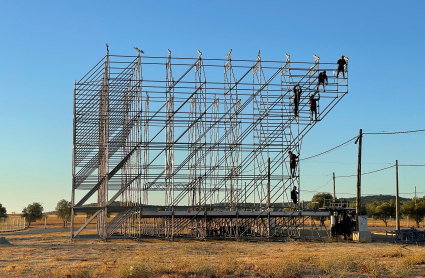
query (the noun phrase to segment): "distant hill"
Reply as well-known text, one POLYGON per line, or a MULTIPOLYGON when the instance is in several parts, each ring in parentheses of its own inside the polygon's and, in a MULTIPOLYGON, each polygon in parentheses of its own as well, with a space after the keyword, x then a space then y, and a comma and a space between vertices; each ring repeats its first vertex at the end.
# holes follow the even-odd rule
MULTIPOLYGON (((371 203, 375 201, 385 201, 387 202, 392 199, 393 200, 395 201, 395 195, 383 195, 381 194, 379 195, 365 196, 361 197, 361 201, 362 203, 367 204, 371 203)), ((400 202, 409 201, 411 200, 411 198, 407 198, 399 197, 399 200, 400 202)), ((351 202, 355 202, 356 198, 354 197, 350 198, 344 198, 348 201, 351 202)))
MULTIPOLYGON (((362 204, 367 204, 371 203, 375 201, 385 201, 387 202, 391 199, 395 201, 395 196, 393 195, 385 195, 379 194, 381 195, 363 196, 361 200, 362 204)), ((165 206, 155 205, 145 205, 144 208, 145 211, 152 211, 163 210, 165 206)), ((183 211, 188 209, 190 207, 184 206, 178 206, 174 208, 174 210, 179 211, 183 211)), ((350 198, 342 198, 351 203, 354 203, 356 199, 357 198, 354 197, 350 198)), ((399 196, 400 202, 409 201, 411 200, 411 198, 407 198, 400 197, 399 196)), ((249 208, 250 207, 254 207, 254 203, 248 203, 244 205, 249 208)), ((119 206, 121 202, 115 201, 112 204, 112 206, 119 206)), ((86 206, 95 206, 98 204, 94 203, 83 205, 86 206)), ((281 203, 277 203, 275 204, 271 204, 273 207, 273 205, 277 207, 281 206, 281 203)), ((311 200, 305 200, 303 205, 307 205, 310 201, 311 200)), ((230 205, 228 204, 221 204, 221 206, 227 207, 230 205)), ((51 212, 54 213, 56 212, 51 212)))

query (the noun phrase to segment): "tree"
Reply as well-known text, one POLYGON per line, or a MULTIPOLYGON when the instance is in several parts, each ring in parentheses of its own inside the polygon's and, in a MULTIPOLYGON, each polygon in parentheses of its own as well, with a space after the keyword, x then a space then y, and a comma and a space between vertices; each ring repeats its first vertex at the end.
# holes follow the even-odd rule
POLYGON ((367 212, 366 214, 369 218, 374 216, 376 215, 376 211, 377 205, 378 207, 381 203, 381 202, 376 200, 371 203, 366 204, 366 212, 367 212))
POLYGON ((61 199, 57 204, 56 208, 55 208, 57 215, 58 218, 62 219, 64 225, 64 229, 66 226, 66 222, 70 221, 71 217, 71 202, 65 201, 67 200, 61 199))
POLYGON ((396 215, 396 209, 394 200, 391 199, 391 200, 387 202, 385 201, 374 201, 373 203, 367 204, 367 214, 369 217, 373 216, 377 218, 377 219, 381 219, 385 224, 387 228, 388 224, 388 221, 390 217, 395 217, 396 215))
POLYGON ((416 198, 416 203, 414 198, 410 201, 403 202, 401 206, 401 213, 405 216, 407 216, 412 219, 416 222, 417 227, 419 227, 419 224, 425 215, 425 196, 422 198, 416 198))
MULTIPOLYGON (((367 212, 367 205, 363 202, 361 202, 360 210, 360 214, 358 215, 368 215, 367 212)), ((350 202, 349 205, 350 208, 356 208, 356 202, 354 201, 355 202, 350 202)))
POLYGON ((377 217, 383 221, 385 224, 387 228, 388 225, 388 219, 392 217, 392 218, 396 217, 396 208, 395 201, 393 200, 391 200, 387 202, 383 201, 376 209, 377 217))
MULTIPOLYGON (((329 193, 316 193, 312 198, 311 202, 318 202, 319 204, 319 208, 325 207, 324 206, 324 199, 330 200, 328 199, 333 199, 333 195, 329 193)), ((329 202, 327 202, 326 205, 329 205, 329 202)))
POLYGON ((0 204, 0 217, 7 217, 7 212, 6 208, 1 205, 3 204, 0 204))
POLYGON ((43 210, 44 210, 43 206, 39 203, 37 202, 33 202, 35 203, 30 204, 25 208, 22 211, 22 216, 26 218, 26 220, 28 223, 28 227, 30 227, 31 223, 37 220, 42 219, 43 215, 43 210))

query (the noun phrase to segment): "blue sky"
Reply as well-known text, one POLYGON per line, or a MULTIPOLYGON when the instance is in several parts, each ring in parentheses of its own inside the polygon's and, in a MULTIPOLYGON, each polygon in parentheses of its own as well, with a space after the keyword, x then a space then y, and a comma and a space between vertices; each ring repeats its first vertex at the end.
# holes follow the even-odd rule
MULTIPOLYGON (((119 3, 115 1, 1 1, 0 6, 0 201, 10 212, 20 212, 24 206, 35 201, 42 202, 47 211, 52 210, 60 199, 70 199, 71 186, 72 120, 73 81, 79 79, 104 56, 106 42, 110 47, 111 54, 135 55, 134 46, 144 50, 146 55, 166 56, 168 47, 178 57, 196 57, 198 48, 204 53, 203 57, 224 58, 231 47, 233 59, 254 59, 259 49, 264 60, 285 60, 284 54, 289 53, 293 61, 310 61, 315 53, 325 62, 334 62, 343 54, 350 58, 350 82, 349 93, 325 119, 317 125, 305 138, 301 155, 306 157, 331 148, 355 136, 360 128, 367 132, 424 129, 422 108, 425 102, 423 51, 425 47, 425 3, 421 1, 349 1, 208 1, 128 1, 119 3)), ((385 167, 397 160, 402 164, 424 164, 424 132, 406 135, 366 135, 363 141, 363 173, 385 167)), ((356 174, 357 145, 351 143, 340 150, 303 162, 301 172, 302 189, 328 192, 332 191, 332 182, 328 183, 333 171, 338 175, 356 174)), ((394 194, 394 168, 374 174, 363 176, 363 194, 394 194)), ((425 196, 425 167, 400 168, 400 192, 405 193, 414 192, 414 185, 425 196)), ((350 197, 355 195, 355 178, 339 178, 337 182, 337 195, 350 197)), ((303 199, 310 199, 313 193, 304 192, 303 199)))

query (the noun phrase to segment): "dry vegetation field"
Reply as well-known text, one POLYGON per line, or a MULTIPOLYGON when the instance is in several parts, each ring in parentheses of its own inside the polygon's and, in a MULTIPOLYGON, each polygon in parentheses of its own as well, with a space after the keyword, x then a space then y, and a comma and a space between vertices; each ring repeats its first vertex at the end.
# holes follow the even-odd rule
MULTIPOLYGON (((50 213, 47 214, 46 227, 49 228, 58 228, 63 227, 63 223, 61 219, 57 218, 56 214, 50 213)), ((75 219, 76 227, 80 227, 88 218, 86 218, 84 213, 76 215, 75 219)), ((381 220, 377 220, 373 221, 372 219, 368 219, 368 226, 371 227, 375 226, 378 227, 385 227, 385 223, 381 220)), ((416 226, 416 224, 412 219, 407 223, 405 219, 401 219, 400 224, 401 228, 407 228, 409 223, 409 227, 416 226)), ((45 223, 44 219, 31 223, 31 227, 44 228, 45 223)), ((87 226, 95 228, 95 219, 87 226)), ((19 214, 9 214, 10 217, 19 217, 19 214)), ((325 225, 330 225, 330 220, 325 221, 325 225)), ((421 222, 419 227, 424 227, 425 223, 421 222)), ((394 218, 392 222, 394 228, 396 224, 394 218)), ((390 223, 388 220, 388 228, 390 228, 390 223)), ((116 215, 112 214, 111 219, 116 215)), ((67 223, 68 228, 70 223, 67 223)))
POLYGON ((146 239, 139 242, 131 240, 113 240, 106 242, 91 239, 77 240, 70 243, 67 232, 40 234, 16 234, 4 235, 13 245, 0 245, 0 277, 7 277, 210 277, 413 277, 425 277, 425 247, 420 246, 383 243, 361 243, 336 241, 318 242, 297 241, 275 242, 253 241, 212 241, 178 240, 172 242, 163 240, 146 239))
MULTIPOLYGON (((171 241, 152 239, 144 239, 139 242, 131 240, 120 240, 116 239, 106 242, 94 239, 69 240, 69 229, 61 229, 63 223, 52 214, 47 218, 47 230, 44 230, 44 220, 32 224, 29 230, 13 233, 5 233, 1 235, 10 241, 11 245, 0 245, 0 277, 172 277, 425 277, 425 246, 383 243, 358 243, 350 241, 282 241, 278 242, 254 241, 219 241, 179 240, 171 241)), ((81 225, 84 220, 84 215, 80 216, 75 221, 81 225)), ((94 229, 88 229, 85 234, 94 233, 94 229)))

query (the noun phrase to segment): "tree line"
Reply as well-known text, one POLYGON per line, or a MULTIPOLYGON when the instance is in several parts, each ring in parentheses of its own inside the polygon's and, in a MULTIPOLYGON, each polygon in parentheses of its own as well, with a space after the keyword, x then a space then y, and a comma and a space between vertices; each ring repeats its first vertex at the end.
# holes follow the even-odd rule
MULTIPOLYGON (((370 218, 372 217, 376 219, 382 220, 387 227, 390 219, 396 217, 396 204, 394 200, 390 199, 389 201, 379 200, 381 201, 376 200, 372 202, 368 203, 361 203, 361 215, 366 215, 370 218)), ((425 215, 425 195, 421 198, 414 198, 410 200, 400 202, 400 210, 401 216, 406 217, 415 221, 417 227, 419 227, 420 222, 424 219, 425 215)), ((333 198, 333 195, 330 193, 316 193, 312 198, 312 202, 306 207, 313 208, 316 201, 319 205, 319 207, 323 207, 325 200, 329 200, 333 198)), ((357 203, 351 202, 348 207, 355 207, 357 203)), ((338 199, 339 201, 343 201, 345 199, 338 199)))
MULTIPOLYGON (((395 201, 391 199, 390 201, 376 200, 370 203, 362 203, 361 208, 361 214, 381 220, 388 226, 389 219, 396 217, 396 210, 395 201)), ((417 227, 419 227, 420 222, 425 218, 425 195, 421 198, 414 198, 410 200, 400 202, 400 211, 402 216, 407 217, 415 221, 417 227)), ((48 216, 43 213, 44 209, 41 203, 35 202, 23 208, 21 216, 26 218, 29 227, 34 222, 48 216)), ((64 227, 66 227, 66 223, 70 221, 71 217, 71 202, 62 199, 57 204, 55 210, 57 217, 61 219, 63 222, 64 227)), ((307 206, 307 208, 315 208, 314 204, 318 203, 318 207, 323 207, 325 200, 329 200, 333 198, 332 193, 318 193, 313 196, 311 201, 307 206)), ((7 217, 7 209, 0 204, 0 217, 7 217)), ((350 202, 349 207, 355 207, 355 202, 350 202)), ((86 217, 91 217, 94 212, 88 212, 86 217)), ((344 199, 339 199, 339 201, 344 201, 344 199)), ((110 217, 109 212, 107 217, 110 217)))
MULTIPOLYGON (((22 212, 21 217, 25 217, 27 223, 29 228, 32 223, 37 221, 49 217, 44 212, 43 214, 44 208, 40 202, 34 202, 23 208, 22 212)), ((63 226, 65 229, 67 222, 71 221, 71 202, 61 199, 57 204, 55 208, 55 212, 58 218, 63 221, 63 226)), ((7 213, 7 209, 0 203, 0 217, 8 217, 7 213)), ((87 212, 86 216, 89 218, 95 213, 93 212, 87 212)), ((111 217, 109 211, 107 217, 111 217)))

